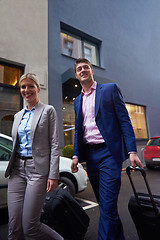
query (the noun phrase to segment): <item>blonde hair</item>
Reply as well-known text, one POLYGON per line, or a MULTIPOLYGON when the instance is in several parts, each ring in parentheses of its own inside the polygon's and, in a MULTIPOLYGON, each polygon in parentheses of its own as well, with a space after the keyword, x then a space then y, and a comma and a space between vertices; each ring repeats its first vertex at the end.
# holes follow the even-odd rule
POLYGON ((19 80, 19 86, 23 80, 27 78, 33 80, 37 86, 39 88, 40 88, 40 84, 38 79, 36 75, 37 74, 30 73, 26 73, 22 75, 19 80))

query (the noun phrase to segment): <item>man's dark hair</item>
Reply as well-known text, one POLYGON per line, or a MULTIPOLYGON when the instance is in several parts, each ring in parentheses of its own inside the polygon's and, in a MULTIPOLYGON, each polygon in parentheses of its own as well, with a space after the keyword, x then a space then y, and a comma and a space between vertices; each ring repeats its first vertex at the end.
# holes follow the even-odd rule
POLYGON ((75 63, 74 69, 76 74, 76 66, 80 63, 84 63, 88 64, 91 68, 92 69, 93 69, 92 65, 88 59, 84 58, 78 58, 75 63))

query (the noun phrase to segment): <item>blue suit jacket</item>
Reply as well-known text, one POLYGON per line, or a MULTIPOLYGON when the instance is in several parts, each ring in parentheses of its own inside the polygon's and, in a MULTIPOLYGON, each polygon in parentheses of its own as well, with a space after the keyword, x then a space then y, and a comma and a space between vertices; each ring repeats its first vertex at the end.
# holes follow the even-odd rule
MULTIPOLYGON (((122 95, 118 86, 114 83, 101 84, 97 83, 95 102, 95 120, 99 130, 105 141, 105 142, 109 149, 112 155, 118 162, 122 162, 128 158, 128 152, 137 151, 136 146, 134 133, 128 113, 124 103, 122 95)), ((75 134, 73 154, 78 156, 80 162, 86 161, 84 153, 83 132, 83 126, 82 103, 82 93, 75 100, 74 104, 75 114, 75 134)))

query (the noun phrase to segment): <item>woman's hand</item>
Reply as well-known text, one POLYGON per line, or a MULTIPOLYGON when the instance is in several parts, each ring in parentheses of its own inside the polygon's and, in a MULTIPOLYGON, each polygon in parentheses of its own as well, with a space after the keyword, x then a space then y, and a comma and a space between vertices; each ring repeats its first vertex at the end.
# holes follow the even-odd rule
POLYGON ((47 193, 54 190, 54 189, 58 187, 58 180, 56 179, 48 179, 47 186, 47 190, 46 188, 47 192, 47 193))

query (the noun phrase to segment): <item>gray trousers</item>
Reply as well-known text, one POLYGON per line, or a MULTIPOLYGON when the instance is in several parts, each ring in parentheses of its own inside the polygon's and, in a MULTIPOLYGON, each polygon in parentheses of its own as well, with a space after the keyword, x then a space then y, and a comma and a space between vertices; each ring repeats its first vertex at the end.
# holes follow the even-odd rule
POLYGON ((42 176, 36 172, 33 159, 22 160, 20 159, 16 159, 16 163, 9 179, 8 186, 8 199, 9 221, 8 240, 63 240, 63 238, 56 232, 52 229, 46 225, 40 222, 41 209, 42 209, 46 194, 47 176, 42 176))

